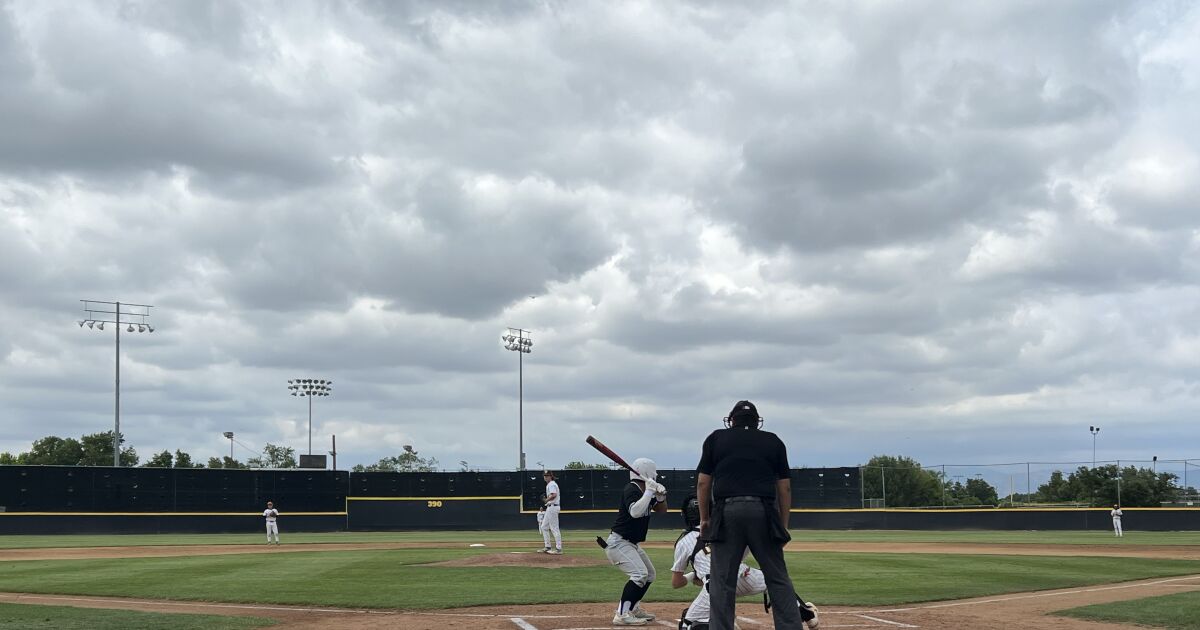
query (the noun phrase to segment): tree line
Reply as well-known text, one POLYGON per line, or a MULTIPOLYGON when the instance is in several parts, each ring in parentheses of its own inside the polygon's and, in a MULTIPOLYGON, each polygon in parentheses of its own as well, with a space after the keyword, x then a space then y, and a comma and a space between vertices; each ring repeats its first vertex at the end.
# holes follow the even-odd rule
POLYGON ((1127 507, 1157 507, 1177 500, 1181 492, 1196 494, 1195 488, 1181 489, 1175 484, 1179 476, 1167 472, 1159 473, 1145 467, 1108 465, 1092 468, 1082 465, 1072 472, 1054 471, 1047 482, 1039 486, 1035 492, 1008 496, 1001 498, 994 487, 981 478, 968 479, 965 483, 946 478, 940 470, 925 468, 913 459, 902 456, 877 455, 861 467, 864 499, 883 499, 886 506, 895 507, 968 506, 996 506, 1006 501, 1017 503, 1111 505, 1119 503, 1127 507))
MULTIPOLYGON (((48 436, 33 441, 30 450, 15 454, 0 451, 0 465, 111 466, 113 459, 113 431, 83 435, 79 439, 48 436)), ((294 448, 267 443, 260 454, 243 462, 230 456, 210 457, 205 463, 193 458, 191 454, 179 449, 173 451, 166 449, 151 456, 141 467, 160 468, 258 469, 263 468, 291 469, 299 466, 294 448)), ((411 446, 406 446, 404 452, 396 456, 382 458, 375 464, 353 466, 353 472, 432 472, 437 470, 438 459, 421 457, 411 446)), ((123 445, 125 440, 121 435, 120 463, 122 467, 139 467, 139 456, 135 448, 123 445)), ((460 462, 464 470, 468 469, 466 462, 460 462)))
MULTIPOLYGON (((0 465, 111 466, 113 459, 113 431, 87 434, 77 439, 69 437, 48 436, 35 440, 28 451, 18 453, 0 452, 0 465)), ((296 468, 298 465, 294 448, 267 443, 261 454, 242 462, 229 456, 208 458, 207 464, 195 459, 188 453, 179 449, 172 451, 166 449, 150 457, 141 467, 160 468, 203 468, 226 469, 275 468, 296 468)), ((135 447, 123 445, 125 441, 121 435, 120 463, 122 467, 137 467, 140 460, 135 447)))

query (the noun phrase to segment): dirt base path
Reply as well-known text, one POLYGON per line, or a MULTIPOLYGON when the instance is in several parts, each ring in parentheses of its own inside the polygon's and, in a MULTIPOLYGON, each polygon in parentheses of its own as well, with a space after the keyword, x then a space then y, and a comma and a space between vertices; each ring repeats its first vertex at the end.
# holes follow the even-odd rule
MULTIPOLYGON (((393 611, 144 600, 118 598, 0 593, 0 602, 171 612, 268 617, 281 621, 277 628, 289 630, 375 630, 402 628, 409 630, 607 630, 611 629, 612 604, 594 604, 482 607, 435 611, 393 611)), ((1047 613, 1079 606, 1169 594, 1189 590, 1200 590, 1200 575, 1195 575, 1098 586, 893 607, 852 608, 842 607, 821 607, 822 629, 850 628, 950 630, 1008 628, 1037 628, 1041 630, 1101 630, 1133 627, 1056 617, 1047 613)), ((740 626, 745 630, 772 628, 771 620, 758 606, 742 604, 739 610, 740 626)), ((684 604, 650 604, 644 607, 660 617, 651 627, 674 627, 684 604)))

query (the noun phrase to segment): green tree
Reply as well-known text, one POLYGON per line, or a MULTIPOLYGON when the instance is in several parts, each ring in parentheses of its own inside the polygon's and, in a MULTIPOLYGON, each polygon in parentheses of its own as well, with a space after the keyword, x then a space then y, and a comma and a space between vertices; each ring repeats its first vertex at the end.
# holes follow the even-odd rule
POLYGON ((877 455, 871 458, 863 467, 863 491, 866 498, 883 498, 886 507, 914 507, 940 505, 942 494, 942 486, 940 474, 924 469, 913 459, 902 456, 877 455))
POLYGON ((387 457, 381 459, 375 464, 364 466, 360 464, 353 467, 352 472, 436 472, 438 463, 436 458, 421 458, 417 452, 410 446, 405 445, 403 453, 397 456, 387 457))
POLYGON ((1056 470, 1051 473, 1050 479, 1046 483, 1039 486, 1035 495, 1037 501, 1047 503, 1064 503, 1074 501, 1075 493, 1076 492, 1068 478, 1064 476, 1062 471, 1056 470))
POLYGON ((974 505, 991 505, 995 506, 999 503, 998 494, 995 488, 986 481, 981 478, 968 479, 964 487, 967 496, 972 500, 974 505))
POLYGON ((173 463, 173 456, 169 450, 165 450, 152 456, 142 467, 163 468, 171 468, 173 463))
POLYGON ((174 468, 202 468, 204 464, 197 463, 193 463, 192 457, 186 452, 177 449, 175 452, 174 461, 174 468))
POLYGON ((1119 468, 1115 465, 1106 465, 1093 468, 1082 466, 1064 478, 1062 471, 1054 471, 1049 481, 1038 488, 1037 500, 1051 502, 1075 502, 1103 506, 1119 503, 1127 507, 1158 507, 1164 502, 1176 501, 1180 489, 1174 484, 1178 478, 1174 473, 1157 473, 1151 469, 1132 466, 1119 468))
POLYGON ((14 465, 19 464, 18 457, 8 452, 2 452, 0 455, 0 465, 14 465))
POLYGON ((609 466, 602 464, 589 464, 582 461, 570 461, 564 467, 565 470, 605 470, 609 469, 609 466))
MULTIPOLYGON (((85 435, 81 437, 80 442, 82 453, 77 465, 92 466, 111 466, 113 459, 113 431, 85 435)), ((129 467, 138 465, 138 456, 134 448, 121 446, 120 462, 121 466, 129 467)), ((126 443, 122 435, 120 439, 121 444, 126 443)))
POLYGON ((264 448, 262 455, 248 460, 248 465, 253 468, 295 468, 298 466, 295 455, 294 449, 290 447, 279 446, 268 443, 264 448))
MULTIPOLYGON (((83 455, 82 447, 79 441, 72 438, 60 438, 56 436, 46 436, 33 442, 30 451, 19 456, 20 463, 28 465, 57 465, 72 466, 79 465, 83 455)), ((109 452, 109 462, 111 465, 111 446, 109 452)))
POLYGON ((208 468, 213 469, 245 469, 249 467, 241 462, 228 456, 224 456, 223 458, 214 457, 210 457, 208 461, 208 468))
POLYGON ((946 484, 946 504, 950 506, 963 506, 998 505, 999 501, 996 489, 980 477, 967 480, 966 484, 957 481, 946 484))

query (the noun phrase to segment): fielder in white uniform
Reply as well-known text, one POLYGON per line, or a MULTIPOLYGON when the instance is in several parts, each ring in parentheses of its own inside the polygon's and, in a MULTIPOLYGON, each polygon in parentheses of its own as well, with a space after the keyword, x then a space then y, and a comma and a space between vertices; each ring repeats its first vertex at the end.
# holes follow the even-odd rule
MULTIPOLYGON (((686 528, 684 532, 676 541, 672 569, 672 588, 681 588, 689 583, 701 586, 700 591, 681 617, 679 630, 708 630, 710 607, 710 598, 706 582, 710 573, 710 551, 706 544, 697 550, 699 535, 699 507, 695 496, 688 496, 681 508, 686 528), (693 570, 688 571, 689 564, 693 570)), ((736 597, 766 593, 766 581, 762 571, 742 563, 738 566, 738 578, 736 586, 736 597)), ((818 609, 809 602, 799 603, 802 620, 810 630, 819 630, 818 609)))
POLYGON ((546 483, 544 516, 540 518, 539 528, 543 536, 544 548, 539 552, 555 555, 562 554, 562 540, 559 523, 559 517, 561 506, 561 497, 559 487, 555 480, 554 475, 551 471, 545 471, 543 477, 546 483), (551 536, 554 540, 554 547, 551 546, 551 536))
POLYGON ((267 544, 271 544, 273 536, 276 545, 280 544, 279 541, 279 536, 277 523, 277 519, 279 515, 278 511, 273 507, 273 503, 268 501, 265 509, 263 513, 266 522, 267 540, 267 544))
POLYGON ((1122 511, 1119 505, 1114 505, 1110 513, 1112 520, 1115 536, 1119 537, 1123 537, 1122 518, 1122 511))

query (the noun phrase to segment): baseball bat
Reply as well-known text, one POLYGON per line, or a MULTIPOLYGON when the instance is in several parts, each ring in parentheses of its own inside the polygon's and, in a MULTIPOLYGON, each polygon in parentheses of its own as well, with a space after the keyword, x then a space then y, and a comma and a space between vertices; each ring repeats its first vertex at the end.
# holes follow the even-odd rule
POLYGON ((590 435, 585 439, 588 444, 603 454, 615 463, 632 472, 640 477, 640 473, 636 470, 621 457, 597 439, 590 435))

